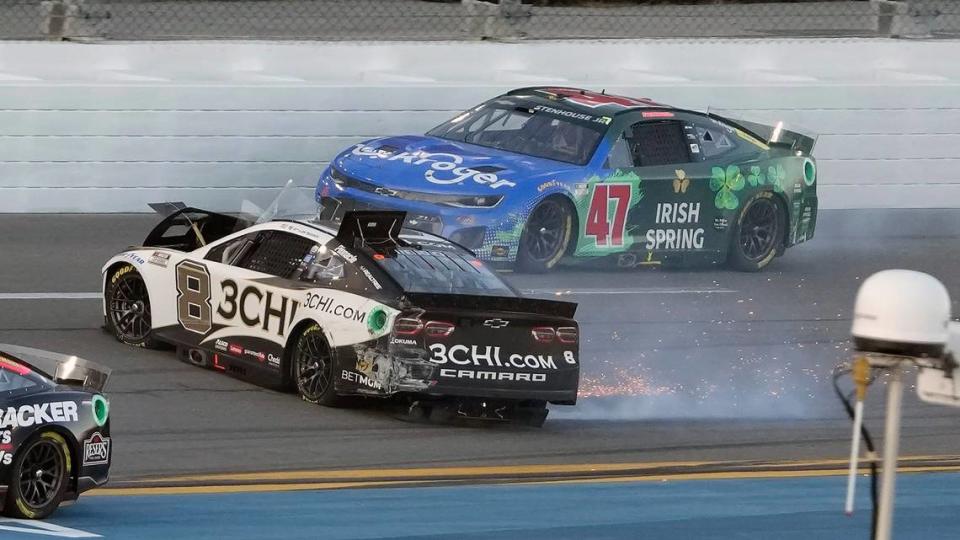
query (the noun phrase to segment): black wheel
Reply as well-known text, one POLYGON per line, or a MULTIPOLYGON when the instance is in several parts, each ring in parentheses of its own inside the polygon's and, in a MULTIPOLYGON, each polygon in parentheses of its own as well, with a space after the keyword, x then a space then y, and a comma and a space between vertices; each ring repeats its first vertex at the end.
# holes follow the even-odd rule
POLYGON ((573 213, 570 204, 560 197, 551 197, 541 202, 528 217, 519 243, 517 259, 517 269, 525 272, 540 273, 547 272, 559 262, 569 247, 573 226, 573 213))
POLYGON ((147 287, 142 277, 132 265, 124 265, 117 268, 109 275, 105 292, 107 312, 106 316, 108 329, 120 342, 139 347, 156 348, 161 344, 152 337, 151 309, 147 287))
POLYGON ((293 364, 293 373, 298 393, 306 401, 327 406, 335 406, 341 403, 341 398, 334 392, 334 362, 333 353, 319 325, 313 324, 307 328, 297 339, 291 356, 293 364))
POLYGON ((4 513, 10 516, 29 519, 44 519, 55 511, 63 499, 66 490, 71 468, 70 450, 65 438, 54 432, 44 432, 38 437, 26 443, 18 452, 12 466, 7 498, 4 513))
POLYGON ((733 232, 731 250, 729 260, 732 266, 738 270, 754 272, 763 269, 774 259, 782 242, 784 217, 781 206, 768 191, 756 195, 747 201, 740 214, 733 232))

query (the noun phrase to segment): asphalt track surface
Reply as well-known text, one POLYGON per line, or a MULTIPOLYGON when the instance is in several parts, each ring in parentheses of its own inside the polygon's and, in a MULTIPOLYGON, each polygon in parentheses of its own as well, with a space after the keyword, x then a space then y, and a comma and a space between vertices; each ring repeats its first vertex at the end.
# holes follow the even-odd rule
MULTIPOLYGON (((325 409, 303 403, 294 395, 275 392, 178 362, 170 352, 126 348, 102 332, 99 301, 65 294, 97 292, 100 264, 114 252, 141 241, 156 219, 148 215, 0 215, 0 341, 69 352, 109 365, 115 370, 109 387, 114 443, 113 486, 144 477, 210 472, 558 464, 752 460, 845 459, 850 428, 828 384, 831 367, 849 356, 848 335, 852 303, 858 284, 874 271, 895 266, 927 271, 942 279, 953 294, 955 314, 960 296, 960 211, 882 211, 823 212, 816 239, 789 252, 764 273, 745 274, 722 270, 563 271, 547 276, 509 275, 515 285, 539 295, 561 295, 580 303, 578 318, 582 326, 583 397, 575 408, 555 407, 544 428, 413 424, 395 419, 388 407, 375 403, 352 409, 325 409)), ((923 405, 907 393, 902 451, 906 455, 947 455, 960 453, 960 411, 923 405)), ((879 432, 883 393, 879 387, 868 396, 868 422, 879 432)))

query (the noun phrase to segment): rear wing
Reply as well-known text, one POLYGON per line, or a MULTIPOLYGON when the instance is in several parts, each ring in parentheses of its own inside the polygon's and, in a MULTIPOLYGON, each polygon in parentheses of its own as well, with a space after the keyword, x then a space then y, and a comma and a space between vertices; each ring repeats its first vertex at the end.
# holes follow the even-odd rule
POLYGON ((336 238, 340 243, 353 248, 369 248, 376 252, 384 252, 396 247, 406 245, 400 238, 400 233, 406 218, 406 213, 401 211, 348 211, 342 220, 336 238))
POLYGON ((407 297, 418 307, 429 308, 468 309, 479 311, 499 311, 519 313, 529 313, 571 319, 575 316, 578 304, 564 301, 534 298, 446 294, 424 293, 407 293, 407 297))
POLYGON ((0 353, 7 356, 12 360, 42 377, 52 382, 81 388, 94 392, 103 392, 112 371, 111 369, 96 363, 75 356, 27 347, 4 344, 0 344, 0 353))
POLYGON ((803 155, 811 155, 818 139, 817 135, 808 130, 794 126, 786 126, 783 120, 769 121, 757 121, 740 118, 736 112, 720 114, 710 110, 709 116, 728 123, 739 128, 772 147, 780 148, 795 152, 799 152, 803 155))
POLYGON ((251 220, 236 216, 208 211, 187 206, 181 202, 149 203, 152 209, 164 218, 148 235, 143 243, 143 247, 162 247, 187 252, 191 251, 254 224, 251 220))

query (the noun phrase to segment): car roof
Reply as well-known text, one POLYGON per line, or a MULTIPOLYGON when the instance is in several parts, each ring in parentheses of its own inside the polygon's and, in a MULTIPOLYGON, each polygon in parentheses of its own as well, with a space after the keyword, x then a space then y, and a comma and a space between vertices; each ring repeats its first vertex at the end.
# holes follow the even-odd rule
POLYGON ((544 86, 540 87, 527 87, 513 90, 504 95, 518 97, 534 97, 561 104, 570 109, 579 112, 593 115, 612 116, 626 112, 644 109, 659 109, 678 110, 674 107, 656 102, 648 98, 635 98, 610 94, 571 87, 557 87, 544 86))

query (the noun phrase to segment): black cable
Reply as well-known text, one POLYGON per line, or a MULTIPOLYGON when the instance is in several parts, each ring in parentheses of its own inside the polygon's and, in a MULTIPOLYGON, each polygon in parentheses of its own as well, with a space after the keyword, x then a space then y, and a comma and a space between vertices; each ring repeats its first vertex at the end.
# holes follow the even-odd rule
MULTIPOLYGON (((872 507, 871 534, 870 539, 876 540, 878 517, 878 483, 877 464, 875 459, 871 459, 870 463, 871 483, 871 501, 872 507)), ((846 368, 842 366, 838 366, 834 369, 833 376, 833 386, 838 398, 840 399, 850 419, 853 420, 855 415, 854 409, 850 402, 852 396, 849 397, 843 393, 839 386, 839 378, 851 372, 850 368, 846 368)), ((861 434, 868 452, 875 453, 875 447, 872 439, 864 421, 861 425, 861 434)), ((868 385, 872 383, 874 379, 870 378, 868 385)))

